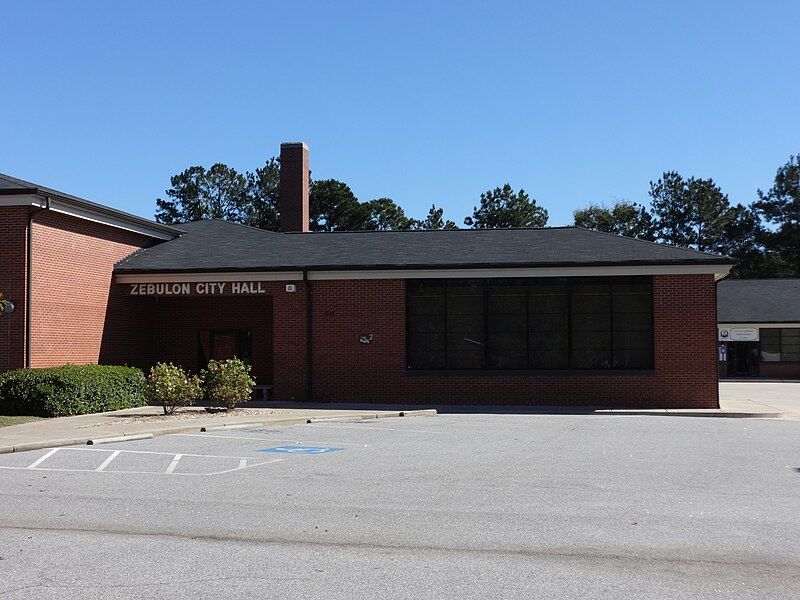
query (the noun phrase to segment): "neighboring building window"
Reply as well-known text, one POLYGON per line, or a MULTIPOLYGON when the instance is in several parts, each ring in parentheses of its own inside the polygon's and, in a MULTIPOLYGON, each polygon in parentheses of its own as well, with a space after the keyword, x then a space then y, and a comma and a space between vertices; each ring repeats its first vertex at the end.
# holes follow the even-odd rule
POLYGON ((407 353, 409 369, 495 370, 560 369, 653 369, 653 330, 652 279, 647 277, 598 278, 489 279, 454 280, 408 280, 407 285, 407 353))
POLYGON ((800 328, 761 328, 759 335, 762 362, 800 362, 800 328))

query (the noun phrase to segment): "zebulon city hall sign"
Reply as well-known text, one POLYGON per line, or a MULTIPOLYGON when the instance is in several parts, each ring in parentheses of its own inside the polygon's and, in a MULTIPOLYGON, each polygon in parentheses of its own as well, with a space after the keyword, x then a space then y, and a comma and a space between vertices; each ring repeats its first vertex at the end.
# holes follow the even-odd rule
POLYGON ((266 294, 267 292, 263 282, 197 282, 195 283, 144 283, 130 284, 130 295, 147 296, 204 296, 227 295, 243 295, 266 294))

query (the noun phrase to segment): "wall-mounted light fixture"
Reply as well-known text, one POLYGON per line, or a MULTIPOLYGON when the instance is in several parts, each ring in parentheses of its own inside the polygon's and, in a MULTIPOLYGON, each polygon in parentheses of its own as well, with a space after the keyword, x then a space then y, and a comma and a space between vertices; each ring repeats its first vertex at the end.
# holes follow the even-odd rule
POLYGON ((14 311, 15 307, 14 303, 9 300, 6 300, 3 294, 0 292, 0 314, 5 315, 10 314, 14 311))

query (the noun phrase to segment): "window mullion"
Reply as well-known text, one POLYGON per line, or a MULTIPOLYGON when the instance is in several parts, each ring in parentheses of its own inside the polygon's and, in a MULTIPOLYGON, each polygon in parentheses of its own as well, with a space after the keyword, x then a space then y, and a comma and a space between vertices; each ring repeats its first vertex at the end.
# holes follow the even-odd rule
POLYGON ((609 333, 610 351, 610 360, 609 365, 612 370, 616 368, 614 362, 614 284, 612 281, 609 285, 609 325, 610 329, 609 333))
POLYGON ((484 370, 489 368, 489 309, 489 287, 488 280, 484 279, 482 282, 483 288, 483 323, 484 329, 483 366, 484 370))
POLYGON ((526 333, 526 359, 525 363, 527 368, 531 368, 530 359, 530 284, 530 279, 525 280, 525 287, 526 293, 525 297, 526 317, 526 325, 525 329, 526 333))
POLYGON ((448 279, 443 279, 444 297, 444 344, 445 366, 446 370, 450 365, 450 360, 448 350, 449 327, 448 316, 449 293, 448 288, 448 279))
POLYGON ((573 283, 572 279, 567 279, 567 296, 568 312, 567 316, 568 334, 568 365, 570 369, 574 368, 573 351, 573 301, 572 297, 573 287, 573 283))

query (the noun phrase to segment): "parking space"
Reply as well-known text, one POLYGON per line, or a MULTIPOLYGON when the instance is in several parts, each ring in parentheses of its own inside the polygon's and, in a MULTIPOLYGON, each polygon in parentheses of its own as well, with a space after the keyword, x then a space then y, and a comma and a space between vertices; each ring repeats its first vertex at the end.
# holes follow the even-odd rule
POLYGON ((800 590, 800 470, 800 423, 791 421, 571 415, 466 415, 248 428, 174 435, 92 447, 73 447, 0 456, 0 594, 5 598, 51 597, 94 597, 189 598, 205 595, 256 597, 267 587, 275 597, 510 598, 540 594, 550 597, 644 597, 748 598, 791 597, 800 590), (148 567, 155 551, 161 558, 158 569, 148 567), (46 570, 49 589, 34 574, 46 570), (81 564, 81 580, 73 577, 74 565, 81 564))
POLYGON ((68 472, 118 473, 127 473, 161 475, 220 475, 277 462, 283 459, 257 460, 252 457, 221 455, 180 453, 104 448, 67 447, 46 449, 29 464, 23 466, 24 461, 18 454, 15 464, 0 465, 0 469, 68 472))
POLYGON ((257 426, 202 433, 174 434, 146 440, 134 440, 101 445, 52 448, 0 456, 0 470, 46 471, 69 473, 79 473, 157 475, 221 475, 273 464, 289 459, 346 451, 362 451, 377 443, 386 443, 385 439, 376 439, 381 433, 436 434, 445 433, 439 428, 390 426, 386 425, 344 421, 330 424, 312 424, 275 428, 257 426))

